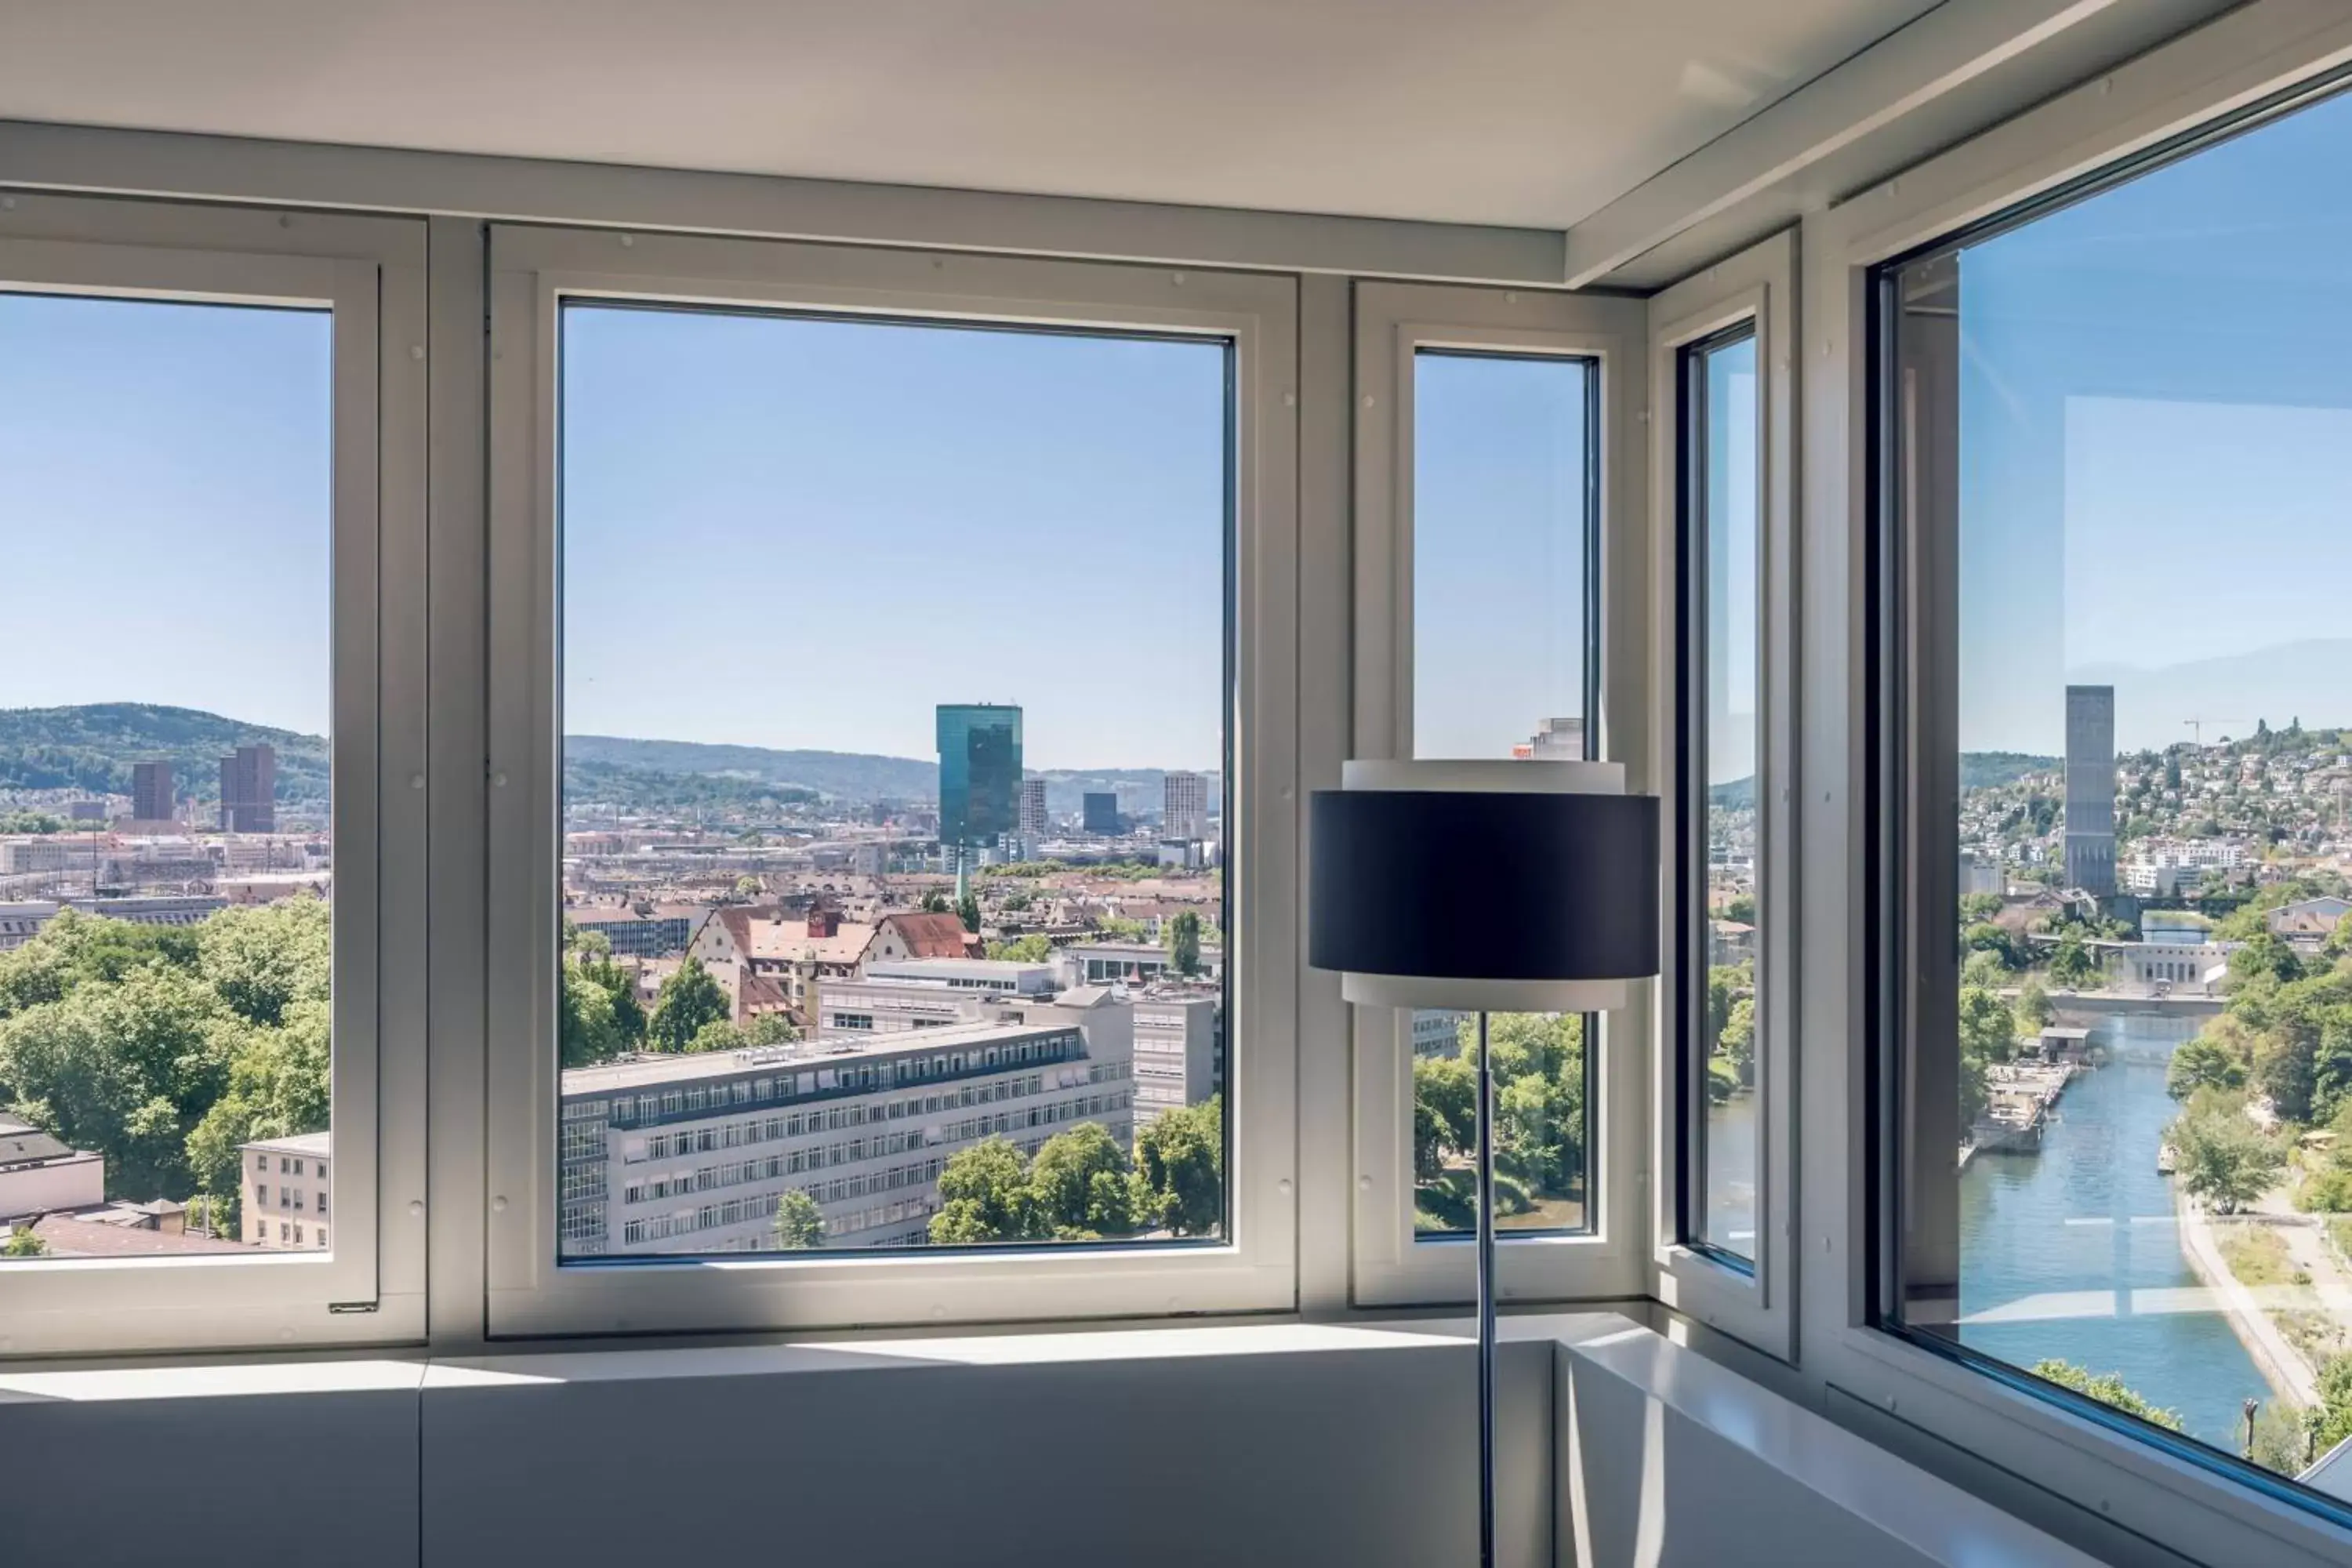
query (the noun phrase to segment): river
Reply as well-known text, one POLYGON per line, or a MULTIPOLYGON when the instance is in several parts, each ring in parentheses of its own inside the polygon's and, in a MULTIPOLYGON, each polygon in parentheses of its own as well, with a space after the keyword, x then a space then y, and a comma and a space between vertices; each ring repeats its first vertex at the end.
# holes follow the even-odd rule
MULTIPOLYGON (((2155 1171, 2161 1132, 2178 1109, 2164 1089, 2171 1050, 2196 1032, 2202 1019, 2172 1016, 2099 1014, 2080 1018, 2113 1056, 2107 1066, 2079 1075, 2068 1088, 2038 1155, 1979 1156, 1960 1177, 1961 1342, 2022 1368, 2053 1356, 2120 1379, 2152 1403, 2179 1411, 2189 1434, 2234 1453, 2241 1446, 2244 1399, 2270 1400, 2273 1393, 2220 1310, 2211 1310, 2179 1247, 2169 1181, 2155 1171)), ((1744 1097, 1710 1111, 1709 1142, 1721 1171, 1745 1173, 1753 1158, 1753 1100, 1744 1097)), ((1719 1179, 1710 1201, 1710 1230, 1718 1237, 1752 1235, 1747 1184, 1719 1179)))

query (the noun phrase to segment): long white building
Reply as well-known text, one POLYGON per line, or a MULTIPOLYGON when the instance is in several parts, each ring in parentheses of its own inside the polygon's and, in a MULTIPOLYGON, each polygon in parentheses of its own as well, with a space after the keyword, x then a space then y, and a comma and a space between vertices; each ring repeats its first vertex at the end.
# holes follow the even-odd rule
POLYGON ((1098 1026, 1082 1003, 1024 1008, 1022 1021, 950 1026, 709 1055, 643 1056, 563 1073, 560 1128, 560 1231, 565 1257, 758 1250, 774 1247, 773 1217, 781 1194, 804 1190, 824 1214, 829 1247, 909 1246, 926 1242, 940 1171, 957 1151, 997 1135, 1031 1152, 1056 1132, 1081 1121, 1100 1121, 1123 1147, 1132 1142, 1132 1036, 1124 1009, 1107 1006, 1098 1026))

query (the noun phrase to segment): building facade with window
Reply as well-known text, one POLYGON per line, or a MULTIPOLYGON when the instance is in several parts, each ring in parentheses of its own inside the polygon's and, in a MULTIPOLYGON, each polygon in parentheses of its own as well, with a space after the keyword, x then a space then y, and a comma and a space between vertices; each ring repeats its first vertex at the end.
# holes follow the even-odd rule
POLYGON ((240 1237, 251 1246, 276 1249, 326 1250, 330 1245, 331 1134, 323 1131, 250 1142, 240 1147, 240 1237))
POLYGON ((644 1056, 564 1073, 561 1100, 559 1226, 564 1257, 772 1250, 778 1197, 789 1191, 807 1192, 824 1217, 828 1247, 924 1245, 941 1170, 957 1151, 1000 1135, 1028 1153, 1079 1121, 1102 1123, 1123 1148, 1132 1141, 1131 1060, 1119 1032, 1058 1021, 950 1026, 870 1041, 839 1039, 700 1056, 644 1056))

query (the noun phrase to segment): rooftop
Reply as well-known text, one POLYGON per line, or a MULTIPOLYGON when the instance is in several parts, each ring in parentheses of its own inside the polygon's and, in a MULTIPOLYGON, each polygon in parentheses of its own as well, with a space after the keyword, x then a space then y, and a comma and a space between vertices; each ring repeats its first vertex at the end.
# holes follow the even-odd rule
POLYGON ((256 1140, 240 1146, 245 1149, 325 1158, 331 1154, 331 1132, 321 1131, 266 1140, 256 1140))
POLYGON ((644 1053, 590 1067, 568 1068, 562 1072, 562 1091, 565 1096, 626 1090, 649 1086, 728 1077, 761 1068, 816 1068, 848 1062, 932 1055, 943 1050, 963 1049, 1066 1032, 1071 1026, 986 1024, 929 1028, 867 1038, 831 1037, 779 1046, 687 1055, 644 1053))
POLYGON ((132 1257, 202 1253, 237 1253, 257 1256, 258 1250, 237 1242, 136 1227, 63 1215, 48 1215, 31 1227, 53 1258, 79 1258, 132 1257))

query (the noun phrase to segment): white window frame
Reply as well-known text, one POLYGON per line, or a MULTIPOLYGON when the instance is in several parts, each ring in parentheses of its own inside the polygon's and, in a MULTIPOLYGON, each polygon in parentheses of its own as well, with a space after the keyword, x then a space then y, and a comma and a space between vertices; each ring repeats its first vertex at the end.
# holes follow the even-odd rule
POLYGON ((337 851, 333 962, 331 1121, 344 1183, 340 1243, 329 1258, 269 1253, 22 1262, 0 1271, 0 1355, 413 1342, 424 1338, 425 797, 419 789, 425 760, 425 225, 409 220, 0 192, 0 289, 68 296, 327 307, 332 309, 332 798, 337 851))
POLYGON ((677 235, 494 226, 490 234, 490 800, 488 1125, 502 1130, 488 1150, 488 1331, 493 1337, 625 1330, 743 1330, 1292 1310, 1296 1303, 1296 1027, 1298 968, 1297 283, 1289 277, 677 235), (557 877, 556 331, 561 300, 585 297, 1202 335, 1234 344, 1234 686, 1229 716, 1234 772, 1229 996, 1235 1021, 1227 1105, 1231 1237, 1221 1243, 872 1256, 743 1257, 557 1263, 555 976, 557 877))
POLYGON ((1650 300, 1652 400, 1653 689, 1662 703, 1652 774, 1665 803, 1664 907, 1671 931, 1664 944, 1651 1089, 1655 1163, 1652 1293, 1666 1305, 1786 1361, 1794 1349, 1790 1244, 1793 1050, 1796 859, 1793 851, 1796 711, 1794 706, 1794 460, 1795 236, 1785 231, 1663 291, 1650 300), (1681 511, 1685 412, 1676 390, 1685 349, 1743 323, 1753 325, 1758 366, 1759 693, 1757 780, 1760 858, 1758 887, 1757 1230, 1752 1269, 1741 1269, 1680 1234, 1686 1150, 1678 998, 1684 983, 1672 934, 1688 870, 1680 814, 1682 748, 1669 695, 1679 689, 1677 567, 1690 523, 1681 511))
POLYGON ((1801 1230, 1799 1238, 1798 1320, 1805 1382, 1864 1432, 1927 1464, 1957 1449, 2192 1561, 2316 1568, 2352 1557, 2352 1531, 1870 1325, 1870 1259, 1867 1062, 1874 1045, 1858 955, 1874 945, 1864 921, 1866 688, 1865 544, 1870 525, 1869 269, 2011 207, 2108 169, 2233 112, 2352 66, 2352 21, 2333 0, 2258 0, 1803 221, 1805 352, 1802 459, 1798 768, 1806 782, 1797 828, 1807 873, 1798 890, 1801 1230))
MULTIPOLYGON (((1355 758, 1409 756, 1412 751, 1413 355, 1423 348, 1594 361, 1599 414, 1601 709, 1586 721, 1597 729, 1601 757, 1625 763, 1630 790, 1651 789, 1648 761, 1646 320, 1643 303, 1631 298, 1372 281, 1355 288, 1355 758)), ((1589 1231, 1570 1235, 1501 1235, 1497 1293, 1507 1300, 1559 1300, 1641 1295, 1647 1285, 1645 1063, 1638 1060, 1650 1032, 1654 986, 1637 985, 1633 1005, 1601 1017, 1597 1039, 1586 1042, 1592 1078, 1589 1182, 1600 1190, 1589 1231)), ((1354 1007, 1353 1300, 1381 1307, 1464 1302, 1475 1295, 1475 1248, 1463 1238, 1414 1240, 1411 1016, 1396 1009, 1354 1007)))

